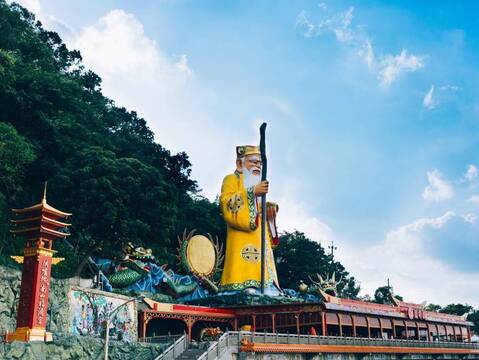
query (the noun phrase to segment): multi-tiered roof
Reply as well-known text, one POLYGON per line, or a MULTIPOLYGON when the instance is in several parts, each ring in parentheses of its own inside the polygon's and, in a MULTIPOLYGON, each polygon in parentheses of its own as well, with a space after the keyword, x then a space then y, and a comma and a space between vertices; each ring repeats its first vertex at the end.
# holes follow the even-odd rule
POLYGON ((64 229, 71 225, 62 221, 73 214, 63 212, 49 205, 46 198, 46 185, 42 201, 38 204, 26 208, 18 209, 11 209, 17 215, 17 219, 11 221, 16 226, 10 232, 17 236, 21 236, 27 240, 27 248, 37 248, 52 249, 52 241, 58 238, 65 238, 69 235, 64 229))

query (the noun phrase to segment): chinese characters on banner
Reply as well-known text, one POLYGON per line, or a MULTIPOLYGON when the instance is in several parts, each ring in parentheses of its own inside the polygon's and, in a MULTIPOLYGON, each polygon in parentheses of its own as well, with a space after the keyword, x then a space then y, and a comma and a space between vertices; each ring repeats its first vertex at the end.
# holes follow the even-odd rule
POLYGON ((45 321, 46 319, 46 315, 48 303, 49 277, 49 270, 50 264, 47 258, 43 258, 40 263, 40 270, 39 274, 40 278, 39 285, 39 297, 37 313, 36 326, 44 326, 45 321))

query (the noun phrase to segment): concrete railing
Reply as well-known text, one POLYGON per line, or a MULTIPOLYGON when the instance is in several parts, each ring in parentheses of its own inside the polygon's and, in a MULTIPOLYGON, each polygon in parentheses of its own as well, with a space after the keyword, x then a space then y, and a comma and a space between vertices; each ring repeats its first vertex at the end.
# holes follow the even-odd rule
POLYGON ((187 337, 186 335, 182 335, 170 346, 161 354, 157 357, 156 356, 155 360, 173 360, 175 359, 183 353, 188 347, 188 342, 187 337))
POLYGON ((181 337, 183 335, 162 335, 160 336, 156 336, 141 338, 138 339, 139 342, 146 343, 158 343, 160 344, 173 343, 181 337))
POLYGON ((208 348, 206 352, 201 355, 197 360, 212 360, 219 359, 222 353, 228 350, 229 344, 229 340, 231 336, 231 332, 226 332, 213 344, 208 348))
POLYGON ((229 336, 228 343, 231 346, 238 346, 243 338, 252 343, 288 344, 305 344, 328 345, 370 346, 410 347, 440 348, 479 349, 479 345, 474 343, 454 342, 424 341, 416 340, 386 339, 377 339, 350 337, 316 336, 306 335, 299 335, 272 333, 233 332, 228 332, 229 336))

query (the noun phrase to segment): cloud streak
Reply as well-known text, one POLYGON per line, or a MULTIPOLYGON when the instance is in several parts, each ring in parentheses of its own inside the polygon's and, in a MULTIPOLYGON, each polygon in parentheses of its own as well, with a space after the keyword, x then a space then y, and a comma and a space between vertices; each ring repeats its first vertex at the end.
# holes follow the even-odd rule
POLYGON ((307 38, 317 37, 329 33, 333 33, 338 42, 352 49, 365 63, 372 72, 376 75, 382 88, 387 88, 398 79, 401 74, 407 72, 414 72, 424 67, 424 56, 409 54, 407 49, 402 49, 400 53, 396 55, 388 53, 380 55, 377 59, 375 52, 370 36, 359 26, 352 26, 354 11, 354 6, 345 11, 339 12, 327 18, 315 23, 309 18, 304 10, 299 13, 296 20, 297 26, 304 29, 303 35, 307 38))
POLYGON ((452 185, 446 180, 444 178, 442 174, 439 170, 435 169, 427 173, 427 177, 429 185, 425 188, 422 194, 423 199, 427 201, 439 202, 451 199, 454 195, 454 189, 452 185))

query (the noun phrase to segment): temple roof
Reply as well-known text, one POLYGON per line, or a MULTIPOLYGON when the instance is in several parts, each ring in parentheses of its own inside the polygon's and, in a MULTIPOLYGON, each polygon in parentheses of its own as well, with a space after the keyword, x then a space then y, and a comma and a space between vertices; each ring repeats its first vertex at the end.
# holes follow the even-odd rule
POLYGON ((41 202, 35 205, 28 207, 20 209, 12 209, 12 211, 16 213, 18 215, 25 214, 33 212, 37 212, 37 211, 50 213, 60 217, 68 217, 72 215, 73 214, 69 213, 63 212, 51 206, 47 203, 46 192, 47 186, 45 182, 45 185, 43 197, 41 202))
POLYGON ((402 318, 406 320, 426 320, 450 324, 467 325, 472 325, 472 323, 468 321, 462 316, 440 313, 424 310, 424 305, 399 301, 396 297, 393 305, 383 304, 358 300, 346 299, 336 297, 323 293, 324 303, 325 309, 365 314, 370 314, 402 318))

